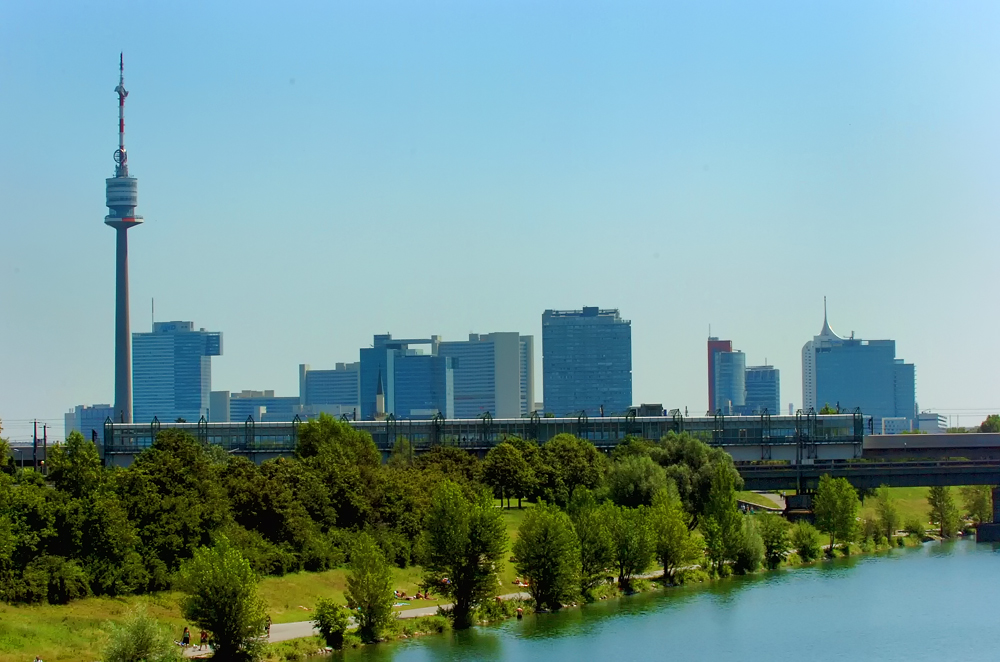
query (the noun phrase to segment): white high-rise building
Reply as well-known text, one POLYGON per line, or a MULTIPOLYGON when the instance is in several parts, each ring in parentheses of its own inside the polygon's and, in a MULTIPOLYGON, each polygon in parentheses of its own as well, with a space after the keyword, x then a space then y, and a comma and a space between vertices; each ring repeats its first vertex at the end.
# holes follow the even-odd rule
POLYGON ((818 410, 823 405, 817 405, 816 355, 816 351, 842 342, 842 338, 832 331, 828 323, 826 305, 826 300, 824 296, 824 320, 821 333, 805 344, 802 350, 802 375, 803 411, 818 410))
POLYGON ((470 334, 468 341, 441 341, 437 346, 437 355, 452 358, 454 377, 454 410, 456 418, 474 418, 489 412, 494 418, 517 418, 530 412, 529 405, 534 400, 533 383, 534 379, 533 338, 513 332, 496 332, 488 334, 470 334))

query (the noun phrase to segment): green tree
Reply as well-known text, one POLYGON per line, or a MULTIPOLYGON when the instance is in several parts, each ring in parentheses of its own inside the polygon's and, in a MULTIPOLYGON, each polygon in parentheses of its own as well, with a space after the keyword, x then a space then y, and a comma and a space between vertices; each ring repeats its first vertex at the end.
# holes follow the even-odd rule
POLYGON ((482 601, 494 596, 499 582, 498 578, 509 541, 501 511, 493 507, 493 500, 489 494, 481 492, 471 501, 458 485, 450 481, 443 481, 435 491, 426 526, 426 583, 436 587, 437 592, 453 597, 454 603, 451 613, 456 628, 468 628, 472 623, 472 612, 482 601))
POLYGON ((967 514, 975 524, 987 523, 992 522, 993 508, 991 487, 984 485, 963 486, 960 491, 967 514))
POLYGON ((516 571, 528 580, 530 593, 538 609, 558 610, 562 605, 578 594, 581 568, 580 544, 569 516, 556 507, 543 504, 527 512, 518 531, 518 536, 513 546, 516 571))
POLYGON ((482 473, 484 482, 491 487, 502 500, 506 497, 506 506, 510 509, 510 498, 515 495, 519 500, 525 493, 531 482, 531 469, 520 451, 512 444, 505 441, 495 446, 487 453, 482 466, 482 473))
POLYGON ((368 533, 362 532, 357 537, 352 547, 347 584, 346 598, 351 606, 358 609, 358 633, 364 642, 373 642, 379 640, 393 617, 392 611, 393 599, 391 570, 380 548, 368 533))
POLYGON ((875 509, 881 534, 885 536, 886 540, 892 544, 896 531, 900 528, 901 522, 901 517, 897 506, 891 492, 890 487, 883 485, 878 488, 875 497, 875 509))
POLYGON ((729 475, 729 480, 737 491, 743 488, 743 480, 737 471, 729 454, 719 448, 713 448, 691 434, 670 432, 649 450, 652 459, 665 468, 668 478, 674 482, 685 508, 692 516, 689 528, 700 527, 701 519, 706 513, 713 482, 719 471, 723 471, 729 475))
POLYGON ((607 521, 603 515, 605 511, 597 505, 592 493, 584 487, 578 487, 573 494, 569 510, 580 545, 581 553, 581 565, 580 584, 581 592, 585 595, 604 581, 614 560, 613 543, 607 521))
POLYGON ((817 414, 824 415, 831 415, 839 413, 838 409, 830 406, 827 402, 820 410, 817 414))
POLYGON ((758 528, 756 518, 749 516, 741 516, 742 520, 740 534, 736 543, 733 558, 733 570, 738 574, 747 574, 755 572, 759 569, 765 558, 765 546, 758 528))
POLYGON ((78 498, 89 493, 95 489, 102 477, 103 470, 97 449, 93 442, 86 440, 80 432, 74 430, 67 437, 64 444, 58 444, 50 450, 47 465, 50 479, 58 489, 78 498))
POLYGON ((179 575, 178 587, 187 595, 181 601, 182 615, 189 621, 213 634, 216 657, 223 660, 249 660, 256 656, 259 638, 264 634, 265 618, 265 603, 259 596, 256 576, 249 563, 225 537, 220 537, 215 546, 198 548, 193 557, 182 565, 179 575))
POLYGON ((742 517, 738 509, 736 495, 737 485, 732 474, 723 463, 714 464, 714 474, 704 512, 701 528, 705 541, 708 560, 713 571, 720 574, 726 574, 727 562, 734 561, 742 530, 742 517))
POLYGON ((1000 415, 994 414, 988 416, 979 427, 979 431, 983 433, 1000 433, 1000 415))
POLYGON ((642 505, 651 505, 655 494, 667 486, 667 479, 665 470, 647 455, 627 455, 613 463, 607 475, 607 483, 611 499, 618 505, 633 508, 642 505))
POLYGON ((949 487, 935 487, 929 488, 927 500, 930 507, 931 523, 938 526, 941 537, 946 538, 952 538, 957 535, 960 523, 959 511, 954 499, 953 493, 949 487))
POLYGON ((800 521, 793 526, 791 532, 791 543, 797 552, 802 561, 807 562, 817 559, 822 554, 822 549, 819 531, 812 525, 805 521, 800 521))
POLYGON ((607 463, 606 457, 600 453, 592 443, 569 434, 563 433, 555 436, 541 447, 543 471, 538 474, 538 493, 546 502, 565 505, 576 487, 582 486, 592 490, 602 483, 607 463))
POLYGON ((764 513, 756 517, 757 527, 761 537, 764 548, 764 561, 769 569, 775 569, 782 563, 791 549, 792 543, 790 536, 790 526, 787 520, 779 515, 772 513, 764 513))
POLYGON ((148 588, 158 589, 170 586, 172 576, 182 561, 191 557, 197 547, 211 545, 212 536, 228 518, 228 500, 217 473, 203 445, 193 436, 182 430, 171 429, 161 431, 151 446, 136 457, 135 461, 127 470, 114 472, 114 488, 140 539, 138 548, 150 577, 148 588))
POLYGON ((827 473, 821 476, 817 491, 813 499, 813 507, 817 528, 830 536, 829 555, 833 555, 837 539, 846 544, 845 553, 850 554, 849 545, 857 536, 857 515, 860 509, 860 501, 856 491, 845 478, 831 478, 827 473))
POLYGON ((106 627, 109 631, 109 641, 104 650, 102 658, 103 662, 181 662, 183 656, 179 648, 174 644, 168 631, 153 618, 147 614, 143 605, 138 605, 127 613, 120 623, 108 623, 106 627))
POLYGON ((344 636, 349 625, 349 615, 346 609, 332 600, 325 598, 319 598, 316 605, 314 621, 315 626, 327 645, 336 650, 343 648, 344 636))
POLYGON ((612 544, 612 555, 614 564, 617 568, 619 589, 630 592, 633 577, 645 571, 653 563, 655 552, 655 541, 649 523, 646 507, 627 508, 606 502, 601 508, 602 514, 607 522, 612 544))
POLYGON ((663 568, 663 580, 673 582, 679 569, 698 560, 702 552, 700 539, 691 532, 688 526, 691 518, 685 511, 676 489, 671 482, 666 487, 657 491, 652 500, 652 507, 649 512, 649 520, 655 544, 655 556, 663 568))

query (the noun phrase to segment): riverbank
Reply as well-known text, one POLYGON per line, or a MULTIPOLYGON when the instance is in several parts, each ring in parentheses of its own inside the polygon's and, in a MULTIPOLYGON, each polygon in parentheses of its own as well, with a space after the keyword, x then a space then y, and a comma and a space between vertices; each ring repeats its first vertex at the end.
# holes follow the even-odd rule
POLYGON ((349 651, 337 658, 349 662, 430 662, 443 660, 520 662, 525 661, 576 662, 582 659, 609 659, 641 662, 666 657, 682 660, 740 660, 744 662, 766 662, 807 658, 814 662, 866 659, 924 661, 989 657, 990 643, 1000 632, 1000 622, 995 617, 995 595, 1000 589, 1000 555, 989 545, 955 540, 821 561, 804 566, 637 594, 553 613, 528 616, 523 620, 349 651))

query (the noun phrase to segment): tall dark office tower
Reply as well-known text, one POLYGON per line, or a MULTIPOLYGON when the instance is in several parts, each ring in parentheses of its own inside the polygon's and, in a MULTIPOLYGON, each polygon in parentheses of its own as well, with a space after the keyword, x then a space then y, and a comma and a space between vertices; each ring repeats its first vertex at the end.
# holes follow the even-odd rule
POLYGON ((583 411, 590 417, 605 415, 625 415, 632 404, 631 322, 620 318, 618 309, 600 309, 596 307, 585 307, 581 310, 545 310, 542 319, 543 382, 543 403, 545 411, 559 417, 576 415, 583 411))
POLYGON ((137 203, 137 179, 129 176, 126 151, 124 143, 124 105, 128 92, 124 89, 123 54, 120 58, 120 82, 115 89, 119 99, 119 145, 113 156, 116 164, 114 177, 106 180, 106 204, 110 212, 105 219, 106 224, 116 229, 117 238, 116 263, 115 375, 115 395, 114 408, 115 418, 119 421, 131 423, 133 419, 132 410, 132 388, 131 345, 129 311, 128 250, 127 230, 143 222, 142 217, 135 214, 137 203))

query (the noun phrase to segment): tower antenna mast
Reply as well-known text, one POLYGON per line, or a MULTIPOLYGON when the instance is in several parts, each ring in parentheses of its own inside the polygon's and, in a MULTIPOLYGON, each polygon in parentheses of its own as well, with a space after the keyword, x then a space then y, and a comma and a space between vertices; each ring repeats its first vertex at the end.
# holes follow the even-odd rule
POLYGON ((116 164, 116 177, 128 177, 127 154, 124 142, 124 112, 125 100, 128 95, 128 91, 124 88, 124 78, 123 53, 120 53, 120 76, 119 85, 114 89, 119 98, 119 146, 114 156, 116 164))

